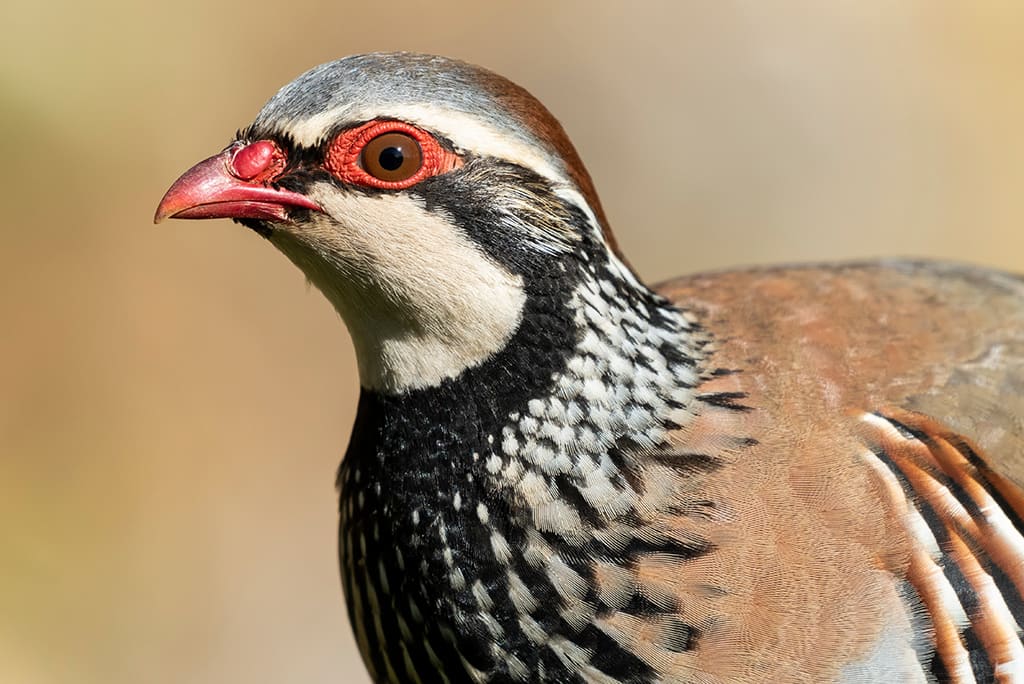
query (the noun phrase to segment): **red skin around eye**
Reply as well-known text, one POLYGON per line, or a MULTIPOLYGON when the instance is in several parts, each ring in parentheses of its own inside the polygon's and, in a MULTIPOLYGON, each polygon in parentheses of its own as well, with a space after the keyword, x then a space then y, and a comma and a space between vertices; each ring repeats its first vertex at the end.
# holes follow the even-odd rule
POLYGON ((326 155, 324 166, 333 176, 346 183, 381 189, 398 190, 410 187, 431 176, 442 174, 462 165, 462 161, 458 155, 442 147, 433 136, 414 126, 399 121, 374 121, 355 128, 343 131, 331 142, 326 155), (421 148, 422 160, 421 168, 412 176, 402 181, 383 181, 369 174, 362 166, 360 157, 366 144, 380 135, 392 132, 404 133, 415 139, 421 148))

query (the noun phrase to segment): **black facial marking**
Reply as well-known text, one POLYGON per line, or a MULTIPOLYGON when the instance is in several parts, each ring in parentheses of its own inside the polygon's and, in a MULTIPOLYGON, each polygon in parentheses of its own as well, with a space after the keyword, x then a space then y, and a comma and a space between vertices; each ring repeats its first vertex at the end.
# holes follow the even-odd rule
MULTIPOLYGON (((514 273, 531 276, 537 279, 536 287, 551 291, 565 287, 568 274, 550 267, 555 264, 550 259, 538 258, 537 249, 530 243, 530 234, 517 234, 509 228, 511 223, 530 228, 554 243, 569 244, 582 243, 589 230, 585 216, 578 208, 556 195, 548 181, 529 169, 492 158, 470 157, 463 168, 426 179, 412 188, 413 194, 423 199, 429 211, 442 211, 455 218, 456 223, 494 260, 514 273)), ((589 250, 595 260, 601 259, 603 248, 592 244, 589 250)))

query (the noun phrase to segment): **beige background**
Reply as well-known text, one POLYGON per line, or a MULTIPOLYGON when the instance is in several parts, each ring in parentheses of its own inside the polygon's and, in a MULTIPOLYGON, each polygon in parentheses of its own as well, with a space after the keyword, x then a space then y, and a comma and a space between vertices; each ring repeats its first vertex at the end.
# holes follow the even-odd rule
POLYGON ((0 44, 0 194, 0 681, 7 683, 364 682, 346 622, 336 572, 334 470, 345 443, 357 391, 350 345, 336 316, 294 268, 253 234, 225 221, 149 225, 158 197, 181 170, 220 149, 277 88, 313 64, 353 52, 399 48, 446 53, 490 66, 530 88, 562 119, 592 171, 622 242, 639 270, 650 278, 739 264, 907 254, 954 258, 1024 271, 1024 5, 1018 2, 727 2, 603 3, 313 2, 57 2, 9 2, 0 11, 5 37, 0 44))

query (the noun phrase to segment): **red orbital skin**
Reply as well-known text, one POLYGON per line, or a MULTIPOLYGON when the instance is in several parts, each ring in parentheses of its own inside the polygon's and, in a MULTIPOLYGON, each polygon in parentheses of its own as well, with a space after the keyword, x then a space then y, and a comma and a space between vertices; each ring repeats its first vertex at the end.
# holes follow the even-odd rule
POLYGON ((229 170, 232 175, 241 180, 253 182, 267 182, 281 173, 286 166, 287 162, 285 155, 282 151, 274 142, 267 140, 259 140, 240 147, 235 151, 229 163, 229 170))
POLYGON ((463 162, 459 156, 441 146, 434 136, 414 126, 398 121, 373 121, 358 127, 340 132, 330 144, 325 157, 324 166, 332 175, 343 182, 380 189, 397 190, 408 188, 429 177, 445 173, 461 166, 463 162), (421 167, 415 174, 401 181, 384 181, 369 174, 362 166, 361 157, 364 148, 370 141, 383 134, 393 132, 402 133, 416 139, 421 151, 421 167))

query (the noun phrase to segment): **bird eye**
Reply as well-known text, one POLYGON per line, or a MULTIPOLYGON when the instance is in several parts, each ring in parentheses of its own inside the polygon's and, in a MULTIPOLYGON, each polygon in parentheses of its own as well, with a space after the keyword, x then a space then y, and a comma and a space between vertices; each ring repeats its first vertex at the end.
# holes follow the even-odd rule
POLYGON ((412 187, 426 178, 449 172, 464 165, 462 158, 432 134, 411 124, 393 120, 375 120, 353 128, 343 130, 336 135, 325 151, 323 165, 335 178, 345 183, 383 190, 401 190, 412 187))
POLYGON ((389 132, 378 136, 366 144, 361 155, 361 165, 373 177, 386 182, 400 182, 408 179, 417 174, 422 166, 422 151, 416 139, 404 133, 398 132, 389 132))

